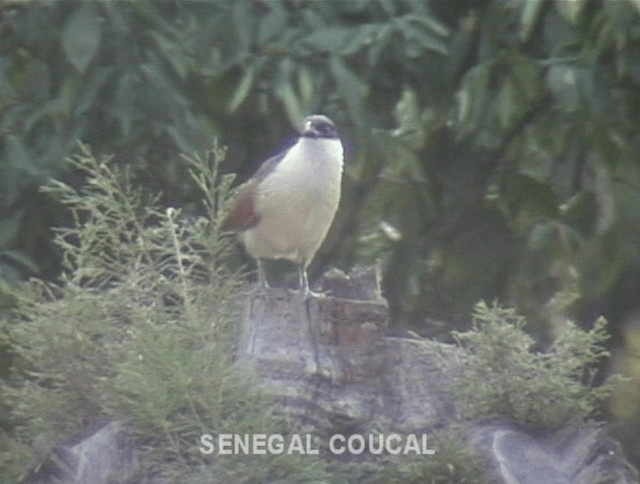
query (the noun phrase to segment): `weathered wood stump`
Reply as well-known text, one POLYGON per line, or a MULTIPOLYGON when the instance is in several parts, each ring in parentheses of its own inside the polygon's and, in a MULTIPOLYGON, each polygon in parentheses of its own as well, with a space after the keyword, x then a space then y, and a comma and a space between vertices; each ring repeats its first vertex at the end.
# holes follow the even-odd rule
POLYGON ((327 284, 334 296, 304 298, 286 289, 273 289, 255 294, 248 308, 238 352, 238 362, 255 370, 262 382, 263 389, 278 399, 284 412, 311 426, 315 433, 322 435, 345 431, 367 433, 377 429, 391 429, 395 432, 416 432, 422 429, 433 429, 451 417, 453 411, 435 354, 446 347, 427 340, 385 337, 388 327, 388 305, 374 290, 363 285, 363 281, 371 282, 372 272, 368 271, 342 279, 337 278, 327 284), (350 298, 338 297, 346 293, 350 298))

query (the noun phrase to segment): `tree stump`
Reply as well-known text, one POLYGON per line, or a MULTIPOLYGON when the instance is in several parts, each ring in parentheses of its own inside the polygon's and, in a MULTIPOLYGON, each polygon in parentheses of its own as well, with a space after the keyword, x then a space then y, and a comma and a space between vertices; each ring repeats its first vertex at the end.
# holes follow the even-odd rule
POLYGON ((375 288, 363 284, 372 284, 372 270, 349 276, 337 277, 327 283, 333 295, 326 297, 311 297, 307 300, 287 289, 272 289, 255 294, 248 308, 238 351, 238 363, 251 368, 258 374, 264 390, 276 398, 285 413, 312 427, 320 437, 340 431, 367 433, 375 428, 392 429, 398 433, 436 428, 441 422, 451 418, 453 409, 445 395, 447 390, 434 355, 444 347, 429 340, 385 337, 388 327, 388 305, 375 288))

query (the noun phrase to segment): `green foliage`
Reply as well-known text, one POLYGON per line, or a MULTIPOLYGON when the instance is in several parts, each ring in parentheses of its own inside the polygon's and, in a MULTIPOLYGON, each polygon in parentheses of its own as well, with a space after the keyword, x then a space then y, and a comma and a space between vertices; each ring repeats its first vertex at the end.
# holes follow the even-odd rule
POLYGON ((409 462, 404 461, 399 465, 393 465, 383 471, 373 482, 377 483, 404 484, 445 484, 449 483, 472 484, 488 484, 492 482, 491 477, 484 470, 487 464, 479 454, 471 450, 466 442, 464 432, 460 427, 453 426, 446 429, 437 431, 429 435, 430 447, 436 450, 435 454, 428 456, 422 456, 409 462))
POLYGON ((271 414, 250 377, 231 364, 238 322, 245 292, 240 273, 230 271, 224 263, 233 241, 221 235, 219 223, 229 195, 230 176, 220 178, 219 167, 225 151, 216 147, 207 158, 186 159, 195 185, 204 200, 204 217, 185 217, 177 209, 162 210, 155 198, 132 186, 130 168, 116 166, 107 159, 96 159, 85 146, 70 162, 85 175, 85 184, 77 189, 60 182, 50 182, 45 190, 70 208, 76 225, 58 230, 56 239, 64 254, 65 272, 61 286, 33 281, 16 293, 16 308, 0 327, 14 354, 14 374, 0 390, 11 411, 12 431, 1 440, 0 466, 8 472, 7 479, 14 480, 49 460, 53 449, 98 420, 115 419, 124 422, 140 447, 147 472, 175 481, 206 482, 214 470, 220 479, 250 482, 284 479, 302 482, 323 475, 323 465, 312 458, 284 456, 241 456, 214 463, 197 450, 201 433, 228 432, 251 433, 282 432, 286 425, 271 414))
POLYGON ((298 123, 303 114, 318 110, 328 112, 344 126, 351 118, 360 137, 368 138, 366 127, 372 125, 370 102, 376 100, 363 78, 374 78, 404 48, 411 58, 398 58, 404 68, 415 69, 415 59, 433 53, 444 54, 449 30, 422 5, 356 2, 312 2, 308 5, 278 0, 267 2, 233 2, 221 1, 168 4, 144 0, 116 5, 108 0, 90 2, 10 3, 2 6, 5 15, 0 16, 0 66, 0 104, 4 115, 0 124, 0 145, 3 149, 0 165, 0 216, 10 216, 24 209, 38 218, 29 196, 45 178, 69 169, 61 162, 79 139, 132 165, 147 185, 160 189, 182 203, 195 203, 176 152, 196 152, 208 146, 212 133, 217 133, 234 147, 235 168, 245 170, 283 139, 288 123, 298 123), (352 63, 368 70, 357 74, 352 63))
POLYGON ((609 354, 602 346, 609 336, 605 331, 606 320, 599 318, 591 331, 584 331, 568 321, 562 333, 546 352, 531 351, 535 341, 522 330, 526 320, 511 310, 480 302, 475 307, 472 331, 454 333, 459 352, 451 365, 456 374, 453 389, 462 416, 473 420, 504 418, 535 429, 552 429, 572 421, 578 423, 593 415, 604 398, 610 395, 611 387, 607 384, 597 388, 591 386, 595 365, 609 354))
POLYGON ((339 126, 348 150, 344 194, 336 224, 312 267, 312 275, 329 267, 380 261, 394 320, 429 332, 428 319, 463 320, 468 308, 479 299, 501 298, 527 315, 535 333, 554 332, 553 323, 568 314, 578 319, 595 306, 609 318, 615 334, 620 316, 636 307, 640 277, 640 166, 637 162, 640 102, 640 11, 637 0, 600 2, 535 0, 466 2, 391 0, 298 0, 181 2, 74 0, 63 2, 1 2, 0 7, 0 309, 13 303, 8 294, 12 285, 31 274, 55 279, 61 269, 60 252, 51 242, 50 228, 70 223, 59 204, 51 203, 37 189, 52 175, 76 187, 82 177, 62 161, 80 140, 130 166, 131 176, 154 193, 163 193, 162 202, 193 213, 199 205, 184 163, 175 153, 203 151, 216 134, 232 148, 226 169, 247 176, 259 160, 273 153, 303 113, 320 111, 330 115, 339 126))
POLYGON ((638 73, 634 66, 640 40, 632 20, 639 17, 633 2, 606 2, 597 5, 587 2, 492 2, 469 8, 457 4, 449 9, 437 9, 445 23, 453 25, 446 71, 434 76, 450 80, 451 91, 437 91, 447 101, 443 107, 432 101, 434 87, 408 77, 405 89, 410 89, 414 100, 408 124, 403 116, 396 117, 401 129, 388 139, 387 157, 398 167, 406 163, 405 171, 384 169, 383 174, 392 175, 397 188, 387 185, 382 203, 373 207, 399 228, 405 239, 388 249, 391 272, 388 284, 393 302, 411 312, 423 305, 423 314, 442 306, 458 311, 479 298, 501 294, 539 322, 543 304, 570 288, 576 296, 567 304, 553 309, 561 314, 610 291, 629 273, 638 273, 638 246, 638 182, 640 174, 636 158, 638 73), (563 8, 570 3, 577 8, 563 8))
POLYGON ((153 2, 146 0, 121 3, 99 0, 92 2, 6 2, 0 20, 0 148, 0 268, 6 281, 37 271, 50 276, 58 271, 56 251, 45 243, 49 221, 64 218, 59 207, 47 206, 34 193, 45 178, 70 169, 61 162, 79 139, 131 165, 133 175, 172 204, 192 209, 196 204, 182 160, 174 153, 202 151, 216 132, 234 149, 229 168, 247 175, 256 161, 273 151, 293 123, 310 111, 323 111, 337 119, 349 149, 345 200, 335 231, 318 260, 319 267, 381 259, 386 273, 386 291, 399 322, 416 322, 430 310, 463 313, 477 298, 501 295, 531 314, 567 286, 578 290, 572 304, 610 293, 623 277, 639 268, 638 166, 635 162, 638 62, 637 6, 632 2, 554 4, 543 8, 545 1, 464 3, 388 1, 153 2))

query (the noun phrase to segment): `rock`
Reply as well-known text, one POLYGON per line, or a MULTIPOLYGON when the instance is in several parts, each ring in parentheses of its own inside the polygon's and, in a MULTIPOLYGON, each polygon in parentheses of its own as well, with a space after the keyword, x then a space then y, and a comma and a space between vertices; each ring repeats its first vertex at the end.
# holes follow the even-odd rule
POLYGON ((131 442, 125 435, 122 425, 117 422, 109 422, 76 438, 74 442, 54 450, 44 464, 26 481, 35 484, 48 484, 52 483, 61 484, 112 484, 116 482, 129 482, 137 467, 137 460, 131 442))
POLYGON ((554 484, 599 483, 603 482, 612 483, 629 484, 638 482, 638 472, 624 460, 620 445, 607 437, 601 425, 587 424, 578 427, 567 426, 555 431, 535 436, 531 431, 519 429, 507 422, 478 426, 474 431, 470 441, 478 449, 488 454, 495 475, 505 484, 532 484, 545 483, 554 484))

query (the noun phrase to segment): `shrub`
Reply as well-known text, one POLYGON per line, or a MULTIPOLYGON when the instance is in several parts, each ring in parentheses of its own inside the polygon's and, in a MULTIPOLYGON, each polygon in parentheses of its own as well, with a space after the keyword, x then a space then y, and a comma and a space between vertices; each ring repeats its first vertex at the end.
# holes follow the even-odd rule
POLYGON ((514 310, 480 302, 475 306, 472 330, 465 332, 453 332, 460 351, 449 361, 453 367, 456 375, 453 388, 462 416, 471 419, 509 419, 528 427, 551 429, 570 421, 581 422, 595 412, 599 404, 610 392, 609 384, 594 389, 592 385, 595 370, 594 365, 609 354, 602 345, 608 337, 605 331, 606 322, 603 317, 596 321, 593 329, 586 331, 567 321, 564 331, 546 352, 532 351, 535 342, 523 329, 526 319, 516 314, 514 310))
POLYGON ((213 472, 221 480, 256 482, 283 479, 298 481, 324 475, 320 461, 296 456, 235 456, 215 462, 198 451, 200 434, 223 432, 246 433, 285 432, 283 423, 270 412, 268 402, 257 390, 251 378, 232 365, 236 325, 246 292, 240 273, 229 270, 223 261, 233 242, 221 233, 219 220, 229 196, 230 177, 218 177, 218 168, 225 150, 215 147, 206 158, 184 159, 204 200, 204 216, 187 218, 174 208, 161 209, 157 198, 131 186, 129 169, 116 167, 106 159, 96 159, 85 146, 70 162, 87 177, 83 187, 76 189, 59 182, 48 183, 46 192, 59 198, 70 210, 76 222, 73 227, 58 230, 56 239, 64 254, 65 272, 60 285, 32 281, 16 294, 18 307, 2 324, 1 331, 15 355, 12 379, 0 389, 11 410, 12 431, 1 440, 0 467, 7 469, 9 480, 16 480, 53 457, 52 450, 94 422, 111 419, 122 420, 137 442, 145 472, 183 482, 208 482, 213 472))

